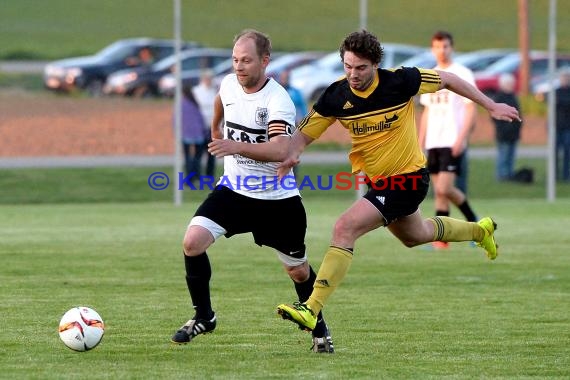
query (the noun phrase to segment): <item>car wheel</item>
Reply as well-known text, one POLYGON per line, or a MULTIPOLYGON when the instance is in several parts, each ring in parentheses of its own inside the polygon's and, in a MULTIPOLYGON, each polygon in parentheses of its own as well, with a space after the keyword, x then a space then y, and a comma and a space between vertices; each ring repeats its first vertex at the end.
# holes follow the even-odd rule
POLYGON ((145 98, 150 96, 151 95, 151 91, 150 93, 148 86, 139 86, 139 87, 134 88, 131 94, 133 97, 138 98, 145 98))
POLYGON ((86 88, 87 91, 90 96, 98 97, 103 95, 103 83, 104 82, 99 79, 95 79, 90 82, 89 83, 86 88))

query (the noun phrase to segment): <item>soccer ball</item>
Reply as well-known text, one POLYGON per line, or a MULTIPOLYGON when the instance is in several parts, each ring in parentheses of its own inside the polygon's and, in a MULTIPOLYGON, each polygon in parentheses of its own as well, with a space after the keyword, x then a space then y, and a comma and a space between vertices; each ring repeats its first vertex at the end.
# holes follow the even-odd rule
POLYGON ((104 332, 104 323, 100 315, 94 310, 88 307, 75 307, 67 311, 60 320, 59 327, 59 335, 64 344, 71 349, 77 351, 87 351, 96 347, 102 339, 104 332))

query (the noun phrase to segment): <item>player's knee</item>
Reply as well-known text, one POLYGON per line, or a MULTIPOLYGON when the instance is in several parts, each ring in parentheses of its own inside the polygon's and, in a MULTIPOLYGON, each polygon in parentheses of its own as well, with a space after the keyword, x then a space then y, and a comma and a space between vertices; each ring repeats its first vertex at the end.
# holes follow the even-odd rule
POLYGON ((404 236, 398 236, 399 240, 408 248, 412 248, 425 243, 432 241, 433 231, 427 227, 431 226, 430 222, 424 222, 423 228, 417 228, 412 231, 414 232, 409 232, 404 236))
POLYGON ((194 243, 193 243, 192 239, 187 236, 185 236, 183 240, 183 250, 185 255, 188 256, 194 256, 196 255, 194 247, 195 247, 194 243))
POLYGON ((450 189, 446 188, 438 188, 433 192, 435 192, 435 196, 439 198, 448 198, 450 194, 450 189))
POLYGON ((421 244, 423 244, 419 241, 414 239, 403 239, 405 240, 401 240, 401 241, 405 247, 410 248, 412 248, 421 244))
POLYGON ((199 244, 199 243, 196 239, 186 234, 183 240, 183 250, 185 255, 188 256, 196 256, 202 253, 208 248, 203 245, 204 244, 199 244))
POLYGON ((306 281, 309 277, 310 273, 309 272, 309 266, 307 262, 297 266, 285 266, 285 269, 287 273, 292 280, 297 283, 302 283, 306 281))
POLYGON ((336 240, 341 240, 352 237, 352 224, 345 218, 341 218, 336 221, 336 222, 333 228, 333 239, 336 240))
POLYGON ((215 240, 213 234, 206 228, 199 226, 191 225, 187 230, 184 236, 183 243, 183 248, 185 256, 196 256, 202 254, 215 240))

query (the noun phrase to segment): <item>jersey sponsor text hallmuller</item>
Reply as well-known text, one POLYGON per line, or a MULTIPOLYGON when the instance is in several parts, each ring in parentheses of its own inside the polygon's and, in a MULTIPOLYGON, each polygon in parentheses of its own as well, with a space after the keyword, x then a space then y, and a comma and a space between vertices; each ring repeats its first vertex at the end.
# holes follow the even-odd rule
POLYGON ((370 125, 366 123, 361 124, 357 121, 354 123, 350 123, 349 127, 354 135, 368 134, 370 133, 381 132, 388 129, 392 129, 392 124, 400 118, 395 114, 389 118, 386 115, 384 121, 380 121, 376 123, 370 125))

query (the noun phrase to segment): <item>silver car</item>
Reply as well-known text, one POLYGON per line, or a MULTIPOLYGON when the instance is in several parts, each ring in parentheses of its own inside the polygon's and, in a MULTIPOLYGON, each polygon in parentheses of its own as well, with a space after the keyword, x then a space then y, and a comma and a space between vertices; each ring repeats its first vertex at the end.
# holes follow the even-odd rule
MULTIPOLYGON (((299 89, 308 103, 313 103, 330 84, 344 75, 344 68, 338 51, 334 51, 317 60, 310 64, 299 67, 291 71, 290 80, 291 85, 299 89)), ((427 51, 427 48, 411 45, 392 43, 382 43, 384 55, 381 65, 384 68, 397 67, 405 60, 422 52, 427 51)))

